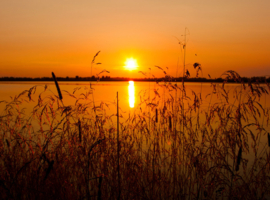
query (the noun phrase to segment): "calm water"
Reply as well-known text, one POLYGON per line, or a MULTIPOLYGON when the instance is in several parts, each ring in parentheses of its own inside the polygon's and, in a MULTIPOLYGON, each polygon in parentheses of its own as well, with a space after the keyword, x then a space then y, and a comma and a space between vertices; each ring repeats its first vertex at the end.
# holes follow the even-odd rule
MULTIPOLYGON (((92 87, 94 92, 94 100, 96 104, 102 103, 112 104, 116 102, 117 91, 118 93, 120 102, 118 103, 123 111, 129 111, 135 109, 138 105, 141 99, 138 97, 144 95, 148 97, 150 95, 151 100, 153 100, 156 91, 161 97, 164 101, 169 94, 175 95, 175 92, 169 92, 155 83, 143 82, 135 82, 132 81, 128 82, 96 82, 92 83, 92 87)), ((13 97, 18 95, 25 90, 29 90, 32 86, 37 86, 37 94, 43 91, 45 85, 49 86, 47 90, 51 92, 51 94, 57 95, 57 91, 54 82, 0 82, 0 100, 10 101, 13 97)), ((71 97, 63 91, 67 91, 72 94, 75 88, 77 88, 76 94, 80 94, 80 93, 89 89, 89 82, 59 82, 60 88, 62 92, 63 97, 63 101, 66 106, 73 102, 71 97)), ((193 89, 197 94, 201 89, 202 84, 203 88, 205 94, 211 92, 210 84, 190 83, 186 83, 187 93, 190 93, 193 89)), ((178 85, 182 85, 179 82, 178 85)))
MULTIPOLYGON (((129 82, 94 82, 91 84, 93 89, 93 95, 90 100, 94 99, 95 105, 99 105, 101 102, 107 105, 109 114, 116 112, 115 106, 110 106, 116 104, 116 97, 118 91, 119 99, 119 105, 121 112, 125 113, 134 111, 143 105, 139 104, 144 101, 149 102, 148 98, 150 95, 150 102, 163 104, 159 101, 165 102, 168 98, 180 98, 180 93, 172 89, 166 89, 163 87, 164 83, 157 84, 153 82, 135 82, 131 81, 129 82), (160 98, 156 98, 158 94, 160 98)), ((28 90, 32 87, 37 85, 35 95, 44 91, 44 86, 47 85, 47 90, 43 97, 47 95, 58 95, 54 82, 0 82, 0 101, 9 101, 16 96, 25 90, 28 90)), ((194 94, 199 95, 201 92, 201 98, 203 99, 203 103, 201 107, 207 109, 209 105, 218 102, 226 103, 224 99, 220 99, 218 95, 211 95, 213 88, 210 83, 185 83, 186 93, 189 98, 185 102, 186 109, 194 101, 194 94)), ((90 86, 89 82, 59 82, 63 97, 64 106, 73 105, 75 101, 68 93, 72 94, 76 89, 75 96, 78 96, 82 93, 84 93, 89 90, 90 86)), ((227 84, 226 89, 229 94, 229 103, 236 103, 236 98, 235 91, 240 89, 240 84, 227 84)), ((270 105, 270 95, 263 95, 259 101, 264 108, 268 108, 270 105)), ((36 105, 37 98, 38 94, 35 99, 33 97, 34 102, 30 104, 25 104, 27 107, 36 105)), ((2 111, 3 107, 0 103, 0 114, 2 111)), ((242 100, 247 97, 244 93, 242 100)), ((181 83, 176 84, 180 87, 181 83)))

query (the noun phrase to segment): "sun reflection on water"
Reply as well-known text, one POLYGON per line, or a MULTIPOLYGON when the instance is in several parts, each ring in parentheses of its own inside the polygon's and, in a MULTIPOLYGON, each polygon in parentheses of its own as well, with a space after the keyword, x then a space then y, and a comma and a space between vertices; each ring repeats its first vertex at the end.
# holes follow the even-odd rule
POLYGON ((135 100, 135 92, 134 81, 129 81, 128 91, 129 97, 129 104, 130 108, 134 108, 135 100))

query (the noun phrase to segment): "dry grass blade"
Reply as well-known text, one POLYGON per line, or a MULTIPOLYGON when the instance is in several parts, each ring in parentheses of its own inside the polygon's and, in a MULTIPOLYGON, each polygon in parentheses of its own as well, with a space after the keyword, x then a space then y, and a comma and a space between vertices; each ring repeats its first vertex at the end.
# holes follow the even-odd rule
POLYGON ((81 138, 82 140, 81 135, 81 122, 79 118, 78 122, 79 134, 79 141, 81 144, 81 138))
POLYGON ((10 147, 9 141, 6 139, 7 146, 10 147))
POLYGON ((268 145, 270 148, 270 134, 268 132, 268 145))
POLYGON ((239 169, 239 166, 241 161, 242 155, 242 148, 241 146, 238 152, 237 160, 236 167, 236 171, 240 170, 239 169))
POLYGON ((102 194, 101 191, 102 177, 99 177, 98 191, 98 200, 99 200, 103 199, 101 198, 102 194))
POLYGON ((15 182, 16 181, 17 181, 18 176, 25 168, 26 170, 26 167, 33 161, 30 161, 26 163, 25 162, 24 166, 21 167, 16 174, 16 175, 12 183, 12 186, 15 182))
POLYGON ((50 162, 49 160, 49 165, 46 171, 46 173, 43 181, 45 181, 48 177, 48 176, 52 169, 53 168, 54 160, 50 162))
POLYGON ((90 148, 88 152, 88 156, 90 157, 90 154, 93 148, 99 144, 104 140, 106 139, 101 139, 97 141, 90 147, 90 148))
POLYGON ((58 82, 54 73, 52 71, 52 75, 56 86, 58 92, 59 98, 61 101, 63 99, 62 96, 60 88, 58 84, 58 82))
POLYGON ((158 120, 158 109, 156 109, 156 120, 155 120, 157 124, 158 120))
POLYGON ((169 129, 172 130, 172 120, 170 115, 169 118, 169 129))
POLYGON ((92 63, 94 63, 96 58, 100 52, 101 51, 98 51, 93 58, 92 63))
POLYGON ((4 188, 6 190, 9 197, 9 198, 6 199, 13 199, 13 197, 10 191, 7 187, 4 181, 2 180, 0 180, 0 187, 1 185, 3 189, 4 188))

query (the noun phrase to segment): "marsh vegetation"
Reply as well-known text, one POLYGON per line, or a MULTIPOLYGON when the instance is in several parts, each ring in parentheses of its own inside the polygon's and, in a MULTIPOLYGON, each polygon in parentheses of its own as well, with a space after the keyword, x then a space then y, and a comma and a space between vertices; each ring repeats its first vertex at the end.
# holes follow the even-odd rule
POLYGON ((140 94, 138 106, 124 117, 116 99, 115 103, 95 102, 94 96, 95 92, 90 85, 83 89, 76 87, 72 93, 59 89, 57 95, 44 86, 41 92, 37 93, 36 86, 24 91, 9 101, 1 101, 0 132, 0 193, 1 199, 158 199, 264 199, 270 196, 270 164, 269 148, 270 143, 269 130, 269 108, 264 101, 269 92, 269 85, 256 83, 242 83, 239 75, 233 71, 228 71, 224 73, 224 80, 233 80, 237 83, 233 89, 226 89, 226 81, 222 84, 211 84, 212 92, 206 95, 187 90, 183 83, 173 83, 170 79, 156 83, 156 88, 149 88, 152 93, 143 90, 140 94), (66 105, 65 98, 70 98, 74 100, 72 104, 66 105), (34 104, 33 108, 29 111, 24 106, 29 103, 34 104), (114 114, 107 114, 108 105, 114 114))

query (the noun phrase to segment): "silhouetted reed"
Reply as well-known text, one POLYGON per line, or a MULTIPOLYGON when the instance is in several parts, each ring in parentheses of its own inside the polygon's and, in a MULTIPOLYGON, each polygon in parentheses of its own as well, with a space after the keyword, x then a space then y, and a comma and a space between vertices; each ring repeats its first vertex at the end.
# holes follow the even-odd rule
MULTIPOLYGON (((0 119, 0 195, 1 199, 138 199, 263 199, 269 198, 270 191, 269 187, 270 183, 268 176, 270 169, 268 120, 269 122, 269 107, 262 105, 260 98, 269 93, 269 88, 256 83, 249 83, 247 88, 241 81, 240 75, 233 71, 228 71, 223 74, 229 79, 233 79, 239 83, 226 88, 227 84, 211 84, 212 92, 208 95, 203 95, 189 90, 188 85, 176 84, 169 81, 156 83, 161 90, 151 89, 151 99, 146 92, 141 92, 139 105, 127 119, 123 117, 121 108, 117 114, 117 104, 111 104, 111 108, 115 106, 113 114, 106 115, 104 102, 93 104, 93 99, 88 97, 94 93, 91 88, 75 88, 72 94, 65 91, 66 98, 71 97, 76 101, 73 105, 64 106, 63 99, 57 81, 55 82, 59 96, 58 99, 47 87, 38 89, 39 94, 35 93, 35 87, 23 92, 8 102, 1 102, 4 106, 0 119), (29 111, 23 107, 31 103, 36 105, 29 111), (160 91, 164 91, 165 95, 160 95, 160 91)), ((195 71, 200 66, 197 62, 195 71)))
POLYGON ((58 92, 59 98, 60 100, 64 99, 62 97, 62 94, 60 88, 58 84, 58 82, 56 78, 54 73, 52 71, 52 75, 56 86, 58 92))

